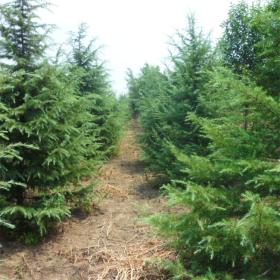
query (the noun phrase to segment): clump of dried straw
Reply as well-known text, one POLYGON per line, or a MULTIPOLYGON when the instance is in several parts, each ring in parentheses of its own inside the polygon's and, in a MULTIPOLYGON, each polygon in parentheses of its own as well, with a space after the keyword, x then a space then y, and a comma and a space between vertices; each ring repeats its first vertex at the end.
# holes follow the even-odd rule
POLYGON ((67 253, 70 262, 77 266, 76 275, 80 277, 76 279, 101 280, 106 280, 110 279, 121 280, 143 280, 168 279, 166 275, 156 267, 153 263, 154 260, 163 259, 176 259, 175 251, 167 248, 164 242, 159 239, 154 238, 146 241, 142 240, 138 241, 133 240, 120 248, 116 251, 115 244, 109 243, 104 244, 105 240, 101 240, 93 247, 78 249, 73 249, 67 253))

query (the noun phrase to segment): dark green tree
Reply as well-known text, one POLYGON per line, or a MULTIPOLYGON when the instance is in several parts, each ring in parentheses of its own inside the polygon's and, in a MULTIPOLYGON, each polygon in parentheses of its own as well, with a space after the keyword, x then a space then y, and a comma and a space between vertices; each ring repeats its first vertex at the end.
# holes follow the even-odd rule
POLYGON ((151 168, 155 170, 161 171, 165 170, 165 164, 167 160, 165 151, 170 128, 170 124, 167 123, 167 119, 169 115, 170 95, 170 89, 171 91, 170 83, 167 76, 160 71, 159 67, 153 66, 146 64, 141 70, 139 76, 134 77, 130 71, 129 80, 129 89, 130 107, 135 116, 139 115, 139 121, 142 128, 140 138, 140 140, 144 154, 144 158, 151 168))
POLYGON ((42 8, 46 7, 45 3, 41 1, 31 0, 17 0, 1 5, 0 13, 1 15, 1 22, 0 31, 1 35, 0 46, 0 58, 4 59, 2 65, 8 66, 15 70, 25 69, 32 70, 38 65, 38 60, 42 60, 43 55, 46 48, 45 38, 51 27, 44 24, 39 23, 38 19, 39 19, 37 11, 42 8))
POLYGON ((86 98, 89 105, 89 112, 91 115, 91 126, 88 133, 95 134, 98 139, 99 139, 101 152, 105 153, 105 155, 109 155, 114 149, 118 138, 117 127, 116 109, 117 104, 108 79, 108 74, 103 61, 101 61, 99 53, 100 47, 96 46, 96 39, 88 40, 88 26, 82 22, 77 33, 72 33, 71 42, 72 50, 69 61, 71 66, 70 69, 75 78, 78 80, 78 91, 80 95, 86 98))
MULTIPOLYGON (((156 145, 161 162, 153 160, 155 167, 161 170, 165 165, 167 175, 171 173, 172 183, 163 188, 169 196, 171 209, 158 215, 152 216, 149 220, 157 229, 159 234, 170 240, 170 244, 176 248, 180 256, 177 261, 164 263, 164 267, 170 270, 175 279, 220 280, 254 279, 277 280, 280 276, 280 271, 277 265, 280 259, 279 234, 280 225, 279 214, 279 174, 280 118, 278 66, 278 35, 279 1, 271 0, 262 7, 255 5, 251 7, 242 2, 232 7, 228 21, 224 24, 225 32, 221 46, 225 60, 221 65, 227 65, 230 69, 219 66, 210 58, 208 66, 196 70, 200 63, 189 63, 189 61, 198 61, 204 57, 201 53, 193 52, 187 43, 186 56, 179 56, 179 63, 175 60, 175 74, 170 71, 168 76, 169 86, 167 92, 170 97, 167 110, 162 114, 156 114, 159 125, 153 145, 147 144, 153 149, 156 145), (172 145, 164 144, 159 139, 163 139, 169 130, 167 141, 172 145), (194 54, 198 54, 198 59, 192 60, 194 54), (183 121, 184 113, 188 122, 183 121)), ((140 95, 140 120, 145 116, 152 117, 151 112, 142 102, 147 90, 140 95)), ((146 135, 151 135, 156 128, 144 126, 146 135)), ((140 86, 139 77, 135 88, 140 86)), ((151 98, 150 104, 157 102, 151 98)), ((181 47, 178 53, 183 54, 181 47)))
POLYGON ((148 160, 153 168, 166 174, 170 177, 179 176, 180 168, 174 157, 171 147, 174 146, 189 153, 206 153, 207 141, 201 134, 199 126, 187 117, 189 113, 194 112, 201 115, 205 114, 199 104, 199 100, 205 89, 209 74, 208 73, 211 69, 214 62, 214 55, 210 41, 196 25, 194 17, 190 15, 187 29, 178 33, 173 43, 175 50, 171 56, 171 66, 166 75, 161 74, 159 69, 151 67, 144 67, 139 77, 130 79, 129 89, 133 107, 136 113, 140 111, 140 121, 145 130, 142 136, 143 149, 148 160))
POLYGON ((231 68, 234 72, 240 74, 253 72, 258 62, 258 58, 256 45, 260 39, 260 34, 257 29, 253 24, 253 20, 258 9, 257 6, 251 6, 244 1, 242 1, 236 4, 232 4, 228 15, 228 19, 223 23, 224 33, 221 42, 222 51, 224 60, 227 66, 231 68))
POLYGON ((193 114, 189 117, 200 125, 204 134, 210 141, 209 149, 210 153, 206 156, 185 154, 178 150, 174 150, 177 160, 181 162, 185 178, 177 181, 166 187, 172 206, 176 206, 175 211, 171 210, 166 214, 161 214, 153 217, 149 220, 158 228, 158 232, 168 238, 181 254, 181 264, 172 264, 182 269, 182 265, 187 269, 181 274, 182 278, 203 279, 279 279, 280 272, 276 265, 280 261, 279 238, 279 231, 280 227, 278 202, 280 193, 278 186, 280 178, 278 159, 279 155, 280 137, 279 133, 280 105, 264 91, 246 78, 242 80, 227 70, 219 69, 213 73, 211 80, 208 84, 209 93, 204 99, 202 103, 211 112, 211 118, 199 117, 193 114), (242 125, 244 117, 242 113, 245 105, 249 108, 248 121, 250 125, 246 128, 242 125))
MULTIPOLYGON (((2 163, 6 170, 6 175, 9 181, 15 182, 4 195, 6 201, 1 204, 1 217, 10 221, 16 226, 18 232, 34 231, 34 235, 38 230, 41 235, 46 233, 48 228, 52 223, 70 215, 70 208, 67 201, 71 194, 79 190, 65 187, 71 182, 77 181, 81 176, 88 173, 89 166, 85 156, 90 138, 86 134, 85 127, 89 117, 86 111, 87 103, 76 95, 76 85, 63 70, 49 64, 44 55, 46 34, 41 29, 46 26, 39 23, 38 9, 46 7, 41 1, 25 0, 15 0, 0 6, 1 19, 0 35, 2 63, 0 85, 0 101, 5 107, 7 118, 0 120, 0 131, 6 131, 6 139, 0 139, 1 145, 12 147, 18 143, 24 145, 17 148, 17 160, 3 159, 2 163)), ((29 242, 34 241, 35 235, 30 240, 28 236, 23 236, 29 242)))
POLYGON ((179 42, 175 41, 174 45, 177 50, 178 51, 171 56, 174 68, 170 75, 170 79, 174 89, 172 96, 173 104, 173 116, 171 121, 173 127, 172 138, 172 144, 178 147, 183 147, 188 149, 190 153, 195 152, 203 152, 205 145, 205 139, 200 137, 199 128, 189 120, 187 119, 187 115, 192 112, 196 112, 199 114, 203 114, 199 106, 199 99, 208 80, 208 71, 210 71, 214 62, 214 58, 210 40, 206 35, 204 35, 201 29, 197 27, 194 16, 188 16, 188 27, 184 32, 178 33, 179 42))
POLYGON ((272 95, 279 98, 280 80, 279 81, 280 65, 279 60, 280 52, 278 47, 280 43, 279 39, 280 25, 280 0, 270 0, 268 4, 263 7, 260 12, 256 13, 253 23, 255 29, 259 32, 260 36, 260 40, 256 45, 258 58, 259 62, 257 65, 256 70, 255 77, 259 85, 263 87, 272 95))

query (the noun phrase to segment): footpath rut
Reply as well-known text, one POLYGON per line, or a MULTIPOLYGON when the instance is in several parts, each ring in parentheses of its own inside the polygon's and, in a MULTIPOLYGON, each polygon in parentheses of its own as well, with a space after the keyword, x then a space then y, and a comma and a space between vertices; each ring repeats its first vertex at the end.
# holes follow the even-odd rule
POLYGON ((0 253, 0 280, 8 279, 39 280, 100 280, 113 279, 120 280, 169 279, 151 266, 147 260, 157 258, 174 258, 174 253, 167 249, 163 241, 150 235, 150 228, 139 219, 140 214, 158 212, 164 203, 159 195, 158 189, 159 183, 158 179, 145 172, 145 168, 139 159, 139 148, 136 141, 138 129, 136 122, 131 122, 121 143, 118 156, 109 161, 101 170, 101 182, 95 191, 97 196, 102 198, 93 213, 87 217, 77 216, 59 226, 59 233, 51 237, 39 246, 25 247, 17 245, 10 245, 4 246, 4 252, 0 253))

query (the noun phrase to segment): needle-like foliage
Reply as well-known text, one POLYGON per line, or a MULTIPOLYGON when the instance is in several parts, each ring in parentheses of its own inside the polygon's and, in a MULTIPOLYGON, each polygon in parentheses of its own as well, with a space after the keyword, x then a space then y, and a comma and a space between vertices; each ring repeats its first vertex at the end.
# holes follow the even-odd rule
POLYGON ((178 52, 172 55, 173 67, 164 75, 155 67, 145 66, 139 76, 135 78, 131 75, 129 86, 131 103, 131 107, 139 118, 143 128, 141 141, 144 153, 154 170, 162 171, 172 179, 170 183, 162 188, 169 198, 170 208, 166 212, 151 216, 147 219, 156 229, 158 234, 170 241, 170 245, 177 249, 179 257, 175 262, 163 262, 163 267, 170 271, 174 279, 217 280, 257 279, 268 280, 280 280, 279 262, 280 258, 280 230, 279 191, 280 175, 279 160, 280 156, 279 49, 279 0, 270 0, 263 6, 257 5, 249 6, 243 1, 231 7, 228 18, 224 25, 224 33, 214 57, 209 43, 195 28, 193 18, 190 18, 188 31, 186 35, 179 34, 182 44, 176 44, 178 52))
MULTIPOLYGON (((45 56, 46 42, 46 31, 49 27, 41 23, 38 14, 38 10, 46 6, 42 1, 30 0, 15 0, 0 6, 1 23, 0 28, 0 49, 2 61, 0 72, 0 97, 1 111, 0 130, 5 132, 5 137, 0 139, 1 147, 8 147, 0 161, 3 167, 1 170, 5 189, 1 191, 0 211, 1 219, 9 221, 17 228, 11 233, 16 235, 21 232, 21 238, 28 243, 35 242, 40 235, 45 235, 52 224, 70 215, 70 208, 78 206, 76 202, 83 203, 83 196, 91 197, 92 186, 87 187, 79 186, 80 179, 94 171, 97 155, 101 145, 99 128, 96 123, 92 130, 92 111, 93 104, 82 96, 79 79, 73 79, 72 75, 66 68, 59 65, 52 65, 45 56)), ((89 79, 88 86, 96 86, 98 81, 89 79)), ((110 144, 105 149, 109 149, 110 144)))
POLYGON ((114 151, 119 135, 118 116, 116 115, 117 107, 117 101, 112 91, 108 78, 108 73, 105 67, 105 63, 100 59, 100 52, 101 48, 97 46, 96 39, 88 39, 88 26, 83 22, 79 27, 77 32, 72 32, 70 42, 72 49, 69 58, 70 70, 75 79, 78 81, 78 94, 82 97, 87 100, 88 105, 88 111, 91 116, 90 126, 88 128, 88 134, 95 134, 99 144, 99 150, 103 156, 110 156, 114 151))
POLYGON ((207 141, 200 134, 200 128, 190 120, 185 119, 189 112, 197 112, 203 114, 199 107, 199 97, 204 90, 204 86, 208 80, 208 72, 211 68, 213 63, 213 53, 209 39, 202 32, 196 25, 195 18, 191 15, 188 19, 188 28, 182 32, 179 31, 171 46, 175 49, 171 57, 171 67, 164 75, 159 68, 146 65, 142 70, 139 77, 135 77, 130 73, 129 83, 130 103, 134 114, 139 115, 143 130, 141 141, 145 157, 151 168, 164 173, 171 177, 178 176, 180 172, 171 149, 172 146, 185 150, 189 153, 197 152, 202 153, 206 152, 207 141))

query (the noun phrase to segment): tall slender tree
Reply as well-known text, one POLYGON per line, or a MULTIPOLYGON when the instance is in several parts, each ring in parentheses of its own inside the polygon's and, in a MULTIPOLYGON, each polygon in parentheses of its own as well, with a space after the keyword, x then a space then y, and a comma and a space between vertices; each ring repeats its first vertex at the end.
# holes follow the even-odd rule
POLYGON ((140 120, 142 120, 146 131, 142 137, 144 152, 146 151, 150 162, 158 170, 162 171, 172 177, 180 175, 180 167, 176 161, 171 147, 176 147, 184 150, 188 153, 193 153, 197 152, 202 154, 206 152, 207 142, 205 138, 201 136, 200 127, 187 118, 189 113, 196 112, 202 115, 204 113, 199 105, 199 100, 205 89, 209 76, 208 71, 212 68, 214 61, 212 48, 209 38, 197 27, 194 16, 189 16, 187 29, 178 33, 173 43, 174 50, 171 56, 171 66, 166 76, 160 73, 159 69, 151 67, 144 67, 140 76, 138 79, 132 79, 130 85, 130 91, 131 99, 135 108, 136 112, 140 112, 140 120))
POLYGON ((74 76, 78 77, 78 82, 79 94, 87 99, 89 104, 88 110, 91 115, 91 121, 92 125, 90 129, 89 133, 96 133, 96 137, 99 139, 101 152, 104 152, 109 155, 117 139, 115 116, 116 110, 116 101, 111 89, 111 88, 108 78, 108 73, 104 65, 104 63, 100 58, 100 47, 96 45, 96 39, 88 39, 88 26, 83 22, 79 27, 77 33, 72 33, 70 40, 72 48, 69 61, 71 66, 70 69, 74 76))
POLYGON ((42 8, 46 7, 45 3, 41 1, 31 0, 17 0, 1 5, 0 11, 1 15, 1 22, 0 31, 1 35, 0 46, 0 57, 5 60, 1 62, 6 66, 10 66, 14 70, 26 69, 31 70, 37 67, 38 61, 42 59, 46 46, 45 40, 50 26, 39 23, 37 11, 42 8))
POLYGON ((173 111, 174 135, 174 139, 173 144, 179 147, 189 148, 189 152, 196 152, 203 151, 205 146, 205 139, 200 137, 199 128, 187 119, 187 115, 192 112, 202 113, 199 106, 199 99, 203 91, 208 80, 208 72, 213 65, 213 52, 210 40, 208 36, 204 34, 202 30, 198 27, 194 16, 190 15, 188 18, 188 26, 184 32, 179 32, 177 36, 180 41, 174 43, 175 47, 177 51, 171 56, 174 68, 170 75, 172 84, 174 85, 174 92, 172 96, 174 107, 173 111))

